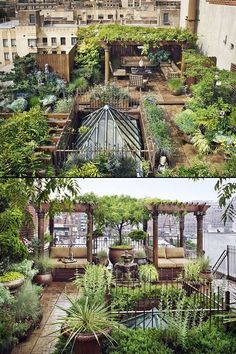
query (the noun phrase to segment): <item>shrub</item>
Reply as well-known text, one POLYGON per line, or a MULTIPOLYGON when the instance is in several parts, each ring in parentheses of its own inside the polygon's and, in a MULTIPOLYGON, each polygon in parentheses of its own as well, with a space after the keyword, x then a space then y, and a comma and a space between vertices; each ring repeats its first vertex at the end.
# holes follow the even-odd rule
POLYGON ((54 264, 52 260, 50 258, 46 257, 39 257, 34 259, 35 268, 37 269, 39 274, 44 274, 49 272, 54 268, 54 264))
POLYGON ((3 308, 3 306, 9 306, 7 307, 11 306, 14 301, 14 296, 12 295, 11 294, 9 290, 5 287, 0 284, 0 308, 3 308))
POLYGON ((157 270, 155 266, 151 264, 147 264, 145 265, 141 265, 139 268, 139 274, 140 280, 144 282, 148 282, 157 281, 158 279, 158 274, 157 270))
POLYGON ((6 272, 4 275, 0 276, 0 282, 7 282, 15 280, 22 279, 24 277, 23 274, 22 274, 18 272, 6 272))
POLYGON ((27 249, 18 237, 10 236, 6 234, 0 234, 0 262, 6 260, 6 259, 10 262, 18 262, 22 261, 27 257, 28 253, 27 249))
POLYGON ((72 107, 73 103, 73 98, 69 98, 67 99, 61 99, 56 102, 54 110, 55 113, 69 113, 72 107))
POLYGON ((147 234, 147 233, 142 230, 135 230, 131 231, 128 235, 133 241, 137 241, 144 240, 146 238, 147 234))
POLYGON ((28 104, 29 108, 33 108, 39 105, 40 105, 40 100, 38 96, 33 96, 29 98, 28 104))
POLYGON ((208 140, 201 132, 196 132, 193 137, 191 141, 197 149, 200 154, 207 154, 211 152, 210 142, 208 140))
POLYGON ((174 91, 181 93, 183 88, 183 81, 179 78, 174 78, 169 80, 168 81, 168 87, 169 87, 171 91, 176 92, 174 91))
POLYGON ((33 268, 32 269, 33 263, 33 262, 34 261, 25 259, 25 260, 20 263, 14 263, 10 265, 9 269, 12 271, 20 272, 22 274, 27 278, 30 279, 32 279, 37 272, 37 270, 33 268))
POLYGON ((101 85, 103 84, 99 85, 95 85, 92 90, 91 95, 91 99, 99 99, 105 101, 103 102, 108 104, 108 103, 113 101, 114 100, 127 99, 129 98, 128 91, 111 84, 107 85, 101 85))
POLYGON ((185 133, 189 135, 191 135, 195 132, 197 128, 196 119, 196 114, 192 111, 189 109, 186 110, 177 114, 175 118, 176 125, 185 133))

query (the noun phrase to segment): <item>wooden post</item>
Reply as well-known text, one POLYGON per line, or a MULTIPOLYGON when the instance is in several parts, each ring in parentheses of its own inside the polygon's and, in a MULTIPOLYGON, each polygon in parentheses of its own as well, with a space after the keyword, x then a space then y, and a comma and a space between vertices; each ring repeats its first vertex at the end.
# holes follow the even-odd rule
POLYGON ((158 213, 156 213, 152 215, 153 219, 153 263, 158 269, 158 213))
POLYGON ((93 217, 91 211, 89 211, 87 215, 88 215, 87 226, 87 261, 90 263, 92 263, 92 242, 93 224, 93 217))
POLYGON ((184 46, 182 44, 181 49, 181 78, 184 78, 185 67, 184 56, 184 52, 183 54, 184 50, 184 46))
POLYGON ((185 218, 183 213, 181 212, 179 216, 179 227, 180 237, 179 242, 180 240, 179 245, 180 247, 184 247, 184 224, 185 218))
POLYGON ((41 211, 37 211, 38 221, 38 239, 40 243, 39 251, 39 255, 43 257, 44 255, 44 228, 45 212, 40 210, 41 211))
POLYGON ((104 50, 105 48, 105 83, 106 85, 109 81, 110 68, 109 64, 110 58, 110 50, 108 46, 105 46, 104 50))
POLYGON ((52 239, 51 239, 50 243, 50 247, 52 247, 54 243, 53 235, 54 229, 54 218, 52 217, 50 217, 49 222, 49 232, 52 239))
POLYGON ((202 256, 203 252, 203 218, 206 212, 198 211, 193 214, 196 216, 197 222, 197 256, 200 257, 202 256))
POLYGON ((197 32, 196 31, 197 12, 197 0, 189 0, 188 12, 187 21, 187 28, 193 33, 197 32))
MULTIPOLYGON (((143 221, 143 231, 147 233, 148 226, 148 222, 145 218, 143 221)), ((146 237, 143 242, 143 245, 146 246, 147 241, 146 237)))

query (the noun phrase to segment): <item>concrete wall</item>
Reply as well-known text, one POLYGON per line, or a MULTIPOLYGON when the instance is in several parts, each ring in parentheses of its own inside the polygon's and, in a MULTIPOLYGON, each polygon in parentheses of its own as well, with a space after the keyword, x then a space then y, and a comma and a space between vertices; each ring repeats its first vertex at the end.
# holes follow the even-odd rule
MULTIPOLYGON (((210 4, 205 0, 199 0, 199 19, 197 27, 197 31, 199 38, 198 46, 206 56, 213 56, 217 57, 217 66, 222 69, 230 70, 231 64, 232 63, 236 64, 236 7, 226 5, 210 4)), ((180 22, 181 27, 186 27, 186 23, 185 18, 188 12, 188 0, 182 0, 180 22)))

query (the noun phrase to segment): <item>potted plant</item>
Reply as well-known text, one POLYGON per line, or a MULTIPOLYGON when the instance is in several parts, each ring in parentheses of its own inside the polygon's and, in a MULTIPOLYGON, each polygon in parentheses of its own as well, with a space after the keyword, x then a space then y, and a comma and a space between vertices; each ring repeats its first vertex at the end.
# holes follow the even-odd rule
POLYGON ((107 251, 103 250, 101 250, 97 253, 96 257, 98 264, 105 265, 105 266, 108 265, 108 258, 107 251))
POLYGON ((148 264, 144 265, 141 265, 139 268, 139 277, 142 282, 156 282, 159 278, 158 272, 156 268, 153 264, 148 264))
POLYGON ((62 324, 61 334, 67 338, 65 349, 68 344, 72 342, 73 352, 75 354, 101 354, 101 339, 107 338, 111 340, 110 334, 113 328, 119 329, 119 325, 113 318, 111 313, 105 304, 102 304, 95 301, 90 301, 89 297, 85 297, 78 300, 67 297, 71 306, 67 309, 57 306, 66 313, 66 316, 59 317, 56 324, 62 324))
POLYGON ((13 271, 8 271, 10 272, 5 272, 4 274, 0 276, 0 285, 1 285, 7 288, 12 292, 14 292, 24 283, 25 279, 24 275, 22 273, 13 271))
POLYGON ((201 287, 203 280, 202 276, 201 275, 201 269, 199 263, 196 261, 191 261, 184 266, 184 271, 182 276, 181 277, 182 281, 183 279, 183 288, 187 293, 187 295, 191 295, 191 293, 195 290, 193 289, 198 289, 201 287))
POLYGON ((115 265, 121 259, 122 255, 124 255, 126 251, 131 255, 133 256, 133 248, 131 245, 123 243, 124 244, 116 244, 115 242, 115 244, 109 247, 109 258, 112 264, 115 265))
POLYGON ((145 250, 139 250, 135 252, 134 257, 134 262, 138 264, 139 265, 145 265, 147 262, 146 254, 145 250))
POLYGON ((168 80, 168 86, 171 91, 172 94, 176 96, 178 96, 182 94, 183 90, 183 83, 181 79, 179 78, 175 78, 168 80))
POLYGON ((34 278, 35 282, 40 285, 49 285, 52 281, 53 280, 51 271, 54 267, 54 265, 51 259, 47 257, 39 257, 34 260, 34 264, 36 268, 38 271, 37 275, 34 278))

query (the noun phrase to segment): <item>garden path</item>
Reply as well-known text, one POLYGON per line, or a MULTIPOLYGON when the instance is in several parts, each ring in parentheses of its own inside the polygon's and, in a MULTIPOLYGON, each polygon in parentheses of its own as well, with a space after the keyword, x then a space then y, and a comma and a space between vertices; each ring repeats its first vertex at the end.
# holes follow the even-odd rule
POLYGON ((54 331, 61 327, 52 323, 59 317, 65 313, 57 307, 58 306, 65 308, 69 308, 69 302, 64 294, 71 295, 75 295, 77 292, 76 288, 70 283, 60 282, 53 282, 52 284, 44 289, 43 294, 41 300, 43 315, 41 323, 25 341, 19 344, 13 349, 12 354, 49 354, 53 352, 55 345, 57 341, 57 333, 52 334, 53 330, 54 331))

